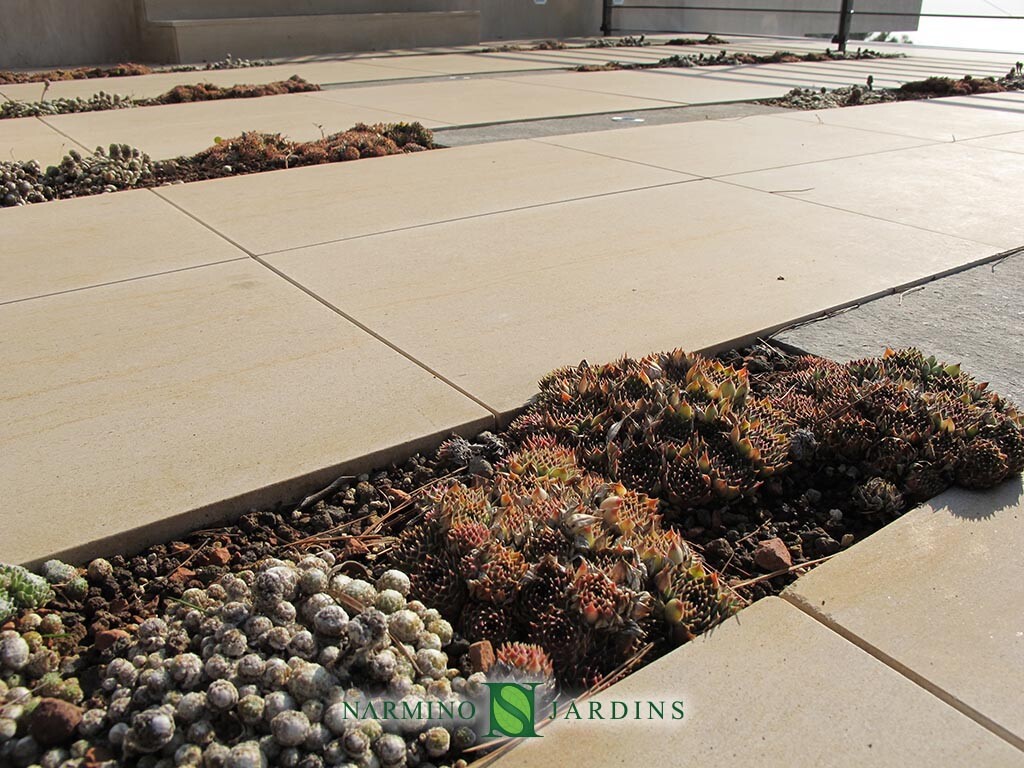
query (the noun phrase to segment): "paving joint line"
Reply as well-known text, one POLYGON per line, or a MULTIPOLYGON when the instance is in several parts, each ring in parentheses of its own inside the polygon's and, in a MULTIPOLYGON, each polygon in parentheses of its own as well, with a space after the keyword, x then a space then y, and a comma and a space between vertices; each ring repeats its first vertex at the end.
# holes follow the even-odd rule
POLYGON ((157 272, 98 283, 47 293, 0 301, 0 307, 31 301, 59 296, 99 288, 185 272, 247 259, 247 254, 230 258, 157 272))
POLYGON ((490 413, 496 425, 499 412, 474 395, 443 375, 356 319, 331 302, 327 300, 251 251, 213 227, 176 203, 161 195, 154 189, 154 193, 168 204, 175 208, 230 244, 247 254, 249 258, 312 298, 325 307, 379 341, 429 374, 446 384, 490 413))
POLYGON ((489 211, 446 219, 344 237, 253 254, 255 256, 271 256, 319 246, 328 245, 437 226, 510 213, 542 208, 647 190, 675 186, 700 180, 702 179, 681 179, 679 180, 588 195, 526 205, 493 211, 489 211))
POLYGON ((884 222, 950 238, 964 242, 991 248, 1000 248, 1000 244, 991 243, 964 237, 905 222, 896 221, 882 217, 816 201, 792 196, 793 192, 781 191, 775 192, 751 187, 731 181, 723 177, 706 179, 708 180, 777 197, 818 206, 824 208, 858 216, 872 220, 884 222))
POLYGON ((59 128, 56 127, 47 122, 42 116, 35 116, 37 120, 38 120, 49 128, 80 147, 87 153, 93 152, 83 143, 74 138, 59 128))
POLYGON ((942 701, 997 737, 1024 753, 1024 739, 961 700, 914 670, 820 612, 803 600, 785 592, 780 595, 787 603, 866 653, 881 663, 942 701))
MULTIPOLYGON (((575 147, 571 147, 548 140, 556 137, 541 137, 528 140, 554 146, 636 164, 656 169, 684 174, 697 177, 693 180, 718 180, 733 176, 807 165, 825 162, 871 156, 891 152, 927 147, 947 143, 933 140, 921 140, 926 143, 905 147, 892 148, 819 160, 812 160, 765 168, 733 172, 727 174, 709 175, 700 174, 693 171, 684 171, 667 167, 575 147)), ((748 115, 737 118, 726 118, 726 120, 741 120, 762 115, 748 115)), ((687 125, 689 122, 662 124, 665 125, 687 125)), ((637 128, 662 126, 636 126, 637 128)), ((717 122, 717 120, 710 120, 709 122, 717 122)))

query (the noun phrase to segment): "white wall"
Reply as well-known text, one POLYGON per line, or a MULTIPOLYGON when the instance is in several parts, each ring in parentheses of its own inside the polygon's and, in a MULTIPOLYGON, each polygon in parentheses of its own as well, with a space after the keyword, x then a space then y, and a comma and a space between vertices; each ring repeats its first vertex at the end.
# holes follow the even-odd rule
POLYGON ((547 0, 544 5, 538 5, 532 0, 480 0, 482 40, 505 40, 529 38, 547 38, 591 36, 600 34, 602 11, 601 0, 547 0))
POLYGON ((123 62, 138 59, 135 0, 0 0, 0 67, 40 67, 123 62))

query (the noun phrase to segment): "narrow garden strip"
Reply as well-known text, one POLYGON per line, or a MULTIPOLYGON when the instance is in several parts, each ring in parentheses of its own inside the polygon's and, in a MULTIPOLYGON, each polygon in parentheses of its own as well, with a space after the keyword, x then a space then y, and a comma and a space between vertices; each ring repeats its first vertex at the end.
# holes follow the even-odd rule
POLYGON ((34 102, 12 101, 0 104, 0 119, 7 119, 99 111, 240 98, 249 98, 319 91, 321 86, 307 82, 296 75, 287 80, 258 85, 252 84, 242 84, 226 87, 205 83, 177 86, 159 96, 147 98, 134 98, 101 92, 86 99, 79 97, 48 100, 43 99, 34 102))
POLYGON ((274 63, 268 60, 237 59, 228 55, 225 59, 200 65, 179 65, 171 67, 151 67, 147 65, 135 63, 126 63, 105 67, 83 67, 37 71, 0 71, 0 84, 14 84, 38 82, 91 79, 137 76, 166 72, 195 72, 268 66, 274 63))
POLYGON ((765 55, 737 52, 730 53, 723 49, 716 55, 696 54, 675 55, 652 62, 628 62, 610 61, 604 64, 587 64, 576 66, 574 70, 580 72, 589 72, 615 70, 637 70, 671 68, 689 68, 694 67, 811 62, 905 58, 905 53, 882 53, 868 49, 858 49, 854 52, 846 53, 826 49, 821 53, 798 54, 787 51, 778 51, 765 55))
POLYGON ((870 75, 866 80, 865 86, 847 86, 831 89, 823 87, 819 89, 795 88, 783 97, 774 99, 760 100, 756 103, 793 109, 810 110, 893 102, 1024 90, 1024 64, 1018 63, 1006 76, 999 78, 965 76, 959 79, 936 77, 905 83, 898 88, 876 88, 870 75))
POLYGON ((86 156, 72 149, 58 165, 43 170, 38 162, 0 161, 0 207, 10 207, 119 191, 248 174, 281 169, 436 149, 431 132, 418 123, 358 124, 351 129, 308 142, 296 142, 277 134, 247 132, 236 138, 218 139, 213 146, 194 155, 154 162, 147 154, 127 145, 111 144, 107 151, 101 147, 86 156))
POLYGON ((676 351, 601 365, 580 364, 553 371, 506 432, 446 440, 435 453, 362 476, 342 478, 300 502, 244 515, 235 525, 206 529, 140 553, 95 560, 83 569, 50 560, 38 576, 16 566, 0 566, 0 742, 0 762, 21 765, 276 765, 312 768, 349 762, 394 767, 424 764, 462 766, 480 754, 488 724, 433 714, 485 701, 487 682, 535 682, 539 713, 556 699, 594 689, 712 628, 752 599, 782 590, 797 569, 813 566, 950 485, 988 489, 1024 470, 1024 431, 1016 407, 959 369, 911 349, 844 364, 760 346, 711 358, 676 351), (396 724, 380 714, 387 702, 428 713, 396 724))

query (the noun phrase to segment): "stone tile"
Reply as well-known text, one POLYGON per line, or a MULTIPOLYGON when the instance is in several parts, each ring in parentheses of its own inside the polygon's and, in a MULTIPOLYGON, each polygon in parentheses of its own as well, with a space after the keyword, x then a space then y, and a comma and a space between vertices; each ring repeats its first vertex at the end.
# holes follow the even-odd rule
POLYGON ((1024 552, 1019 545, 1024 532, 1024 494, 1020 477, 984 494, 954 489, 919 507, 826 564, 802 577, 784 593, 788 599, 881 652, 935 687, 1009 731, 1024 745, 1024 711, 1021 707, 1021 671, 1024 667, 1024 598, 1018 578, 1024 566, 1024 552))
POLYGON ((72 148, 83 152, 84 148, 36 118, 0 119, 0 157, 4 160, 16 160, 20 161, 37 160, 44 169, 49 165, 56 164, 72 148))
POLYGON ((998 94, 911 101, 814 111, 794 110, 780 114, 776 119, 797 120, 909 136, 938 141, 958 141, 1024 130, 1024 93, 1002 93, 998 94))
POLYGON ((512 141, 374 159, 366 162, 334 164, 163 188, 157 192, 200 218, 210 226, 254 253, 264 253, 506 210, 686 180, 695 177, 529 141, 512 141), (445 180, 445 194, 436 194, 439 178, 445 180))
POLYGON ((32 562, 54 554, 82 558, 116 550, 129 551, 245 509, 300 495, 338 475, 341 463, 364 457, 375 466, 392 460, 394 447, 488 417, 483 408, 250 259, 0 307, 0 354, 6 370, 0 385, 0 476, 5 477, 0 562, 32 562))
POLYGON ((640 71, 621 70, 617 71, 579 72, 522 76, 517 76, 513 82, 577 91, 626 96, 632 95, 677 104, 713 103, 783 96, 793 85, 751 81, 740 78, 720 78, 714 75, 714 68, 700 69, 663 69, 640 71))
POLYGON ((736 120, 729 119, 624 129, 545 138, 544 142, 703 176, 716 176, 792 165, 861 154, 868 154, 921 145, 923 140, 814 124, 790 122, 755 116, 736 120))
MULTIPOLYGON (((280 64, 272 66, 189 72, 162 72, 149 75, 61 81, 53 81, 46 93, 46 99, 79 97, 87 98, 101 91, 136 98, 156 97, 179 85, 210 83, 224 87, 240 84, 259 84, 288 79, 295 75, 316 84, 354 83, 367 81, 422 77, 425 73, 417 68, 409 68, 396 64, 375 65, 372 60, 334 61, 280 64)), ((44 86, 40 83, 2 85, 4 94, 12 99, 22 101, 39 101, 44 86)))
POLYGON ((1021 217, 1017 198, 1009 191, 1024 188, 1024 163, 1008 162, 1006 153, 955 143, 946 143, 888 153, 827 161, 730 177, 732 182, 879 218, 987 243, 998 249, 1007 249, 1024 244, 1024 221, 1021 217))
POLYGON ((685 756, 685 764, 753 766, 851 766, 964 765, 1019 766, 1020 752, 825 627, 775 597, 754 604, 709 634, 685 645, 580 705, 581 712, 590 712, 597 703, 607 719, 613 702, 665 702, 664 711, 671 715, 671 702, 682 701, 683 718, 678 720, 559 721, 540 731, 541 738, 526 739, 494 763, 500 768, 566 765, 668 765, 684 763, 670 756, 685 756))
POLYGON ((399 110, 420 120, 455 125, 461 125, 573 115, 668 107, 673 103, 628 96, 547 87, 524 81, 531 78, 518 77, 506 79, 473 79, 412 84, 399 84, 327 91, 309 95, 311 100, 336 102, 379 110, 399 110))
POLYGON ((328 99, 312 98, 304 93, 251 99, 229 100, 66 115, 45 118, 48 123, 90 148, 115 142, 137 146, 155 159, 166 159, 197 152, 213 145, 215 137, 233 137, 247 131, 282 133, 295 140, 310 140, 321 136, 320 125, 327 134, 348 129, 356 123, 392 122, 411 119, 409 115, 393 113, 365 107, 354 107, 328 99))
POLYGON ((413 62, 407 57, 374 60, 374 66, 384 68, 399 67, 420 70, 420 76, 434 74, 465 75, 498 72, 510 72, 552 69, 568 65, 525 57, 519 52, 485 53, 444 54, 416 57, 413 62))
POLYGON ((270 256, 269 262, 501 413, 518 407, 534 392, 537 379, 553 368, 584 358, 597 361, 677 347, 696 349, 743 337, 990 255, 992 247, 908 228, 713 181, 696 181, 669 187, 617 194, 313 247, 270 256))
POLYGON ((243 253, 148 190, 138 190, 20 207, 0 212, 4 230, 5 247, 0 253, 0 269, 4 276, 0 289, 0 303, 228 260, 246 257, 243 253))

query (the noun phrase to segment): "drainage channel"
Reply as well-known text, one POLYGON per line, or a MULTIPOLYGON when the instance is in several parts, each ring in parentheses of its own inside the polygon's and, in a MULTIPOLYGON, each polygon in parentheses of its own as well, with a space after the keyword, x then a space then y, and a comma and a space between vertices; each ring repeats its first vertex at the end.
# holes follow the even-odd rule
POLYGON ((776 113, 790 110, 749 102, 730 102, 725 103, 672 107, 624 112, 614 112, 564 117, 538 119, 433 129, 438 144, 451 147, 520 139, 531 139, 579 133, 604 131, 633 127, 674 124, 708 120, 740 119, 751 116, 776 113))
POLYGON ((994 390, 1018 403, 1024 403, 1024 363, 1019 352, 1024 345, 1024 313, 1019 300, 1024 288, 1024 251, 1022 247, 998 255, 989 261, 889 295, 778 332, 773 338, 790 345, 843 362, 878 354, 880 343, 898 347, 917 347, 946 360, 959 362, 981 380, 988 381, 994 390))

